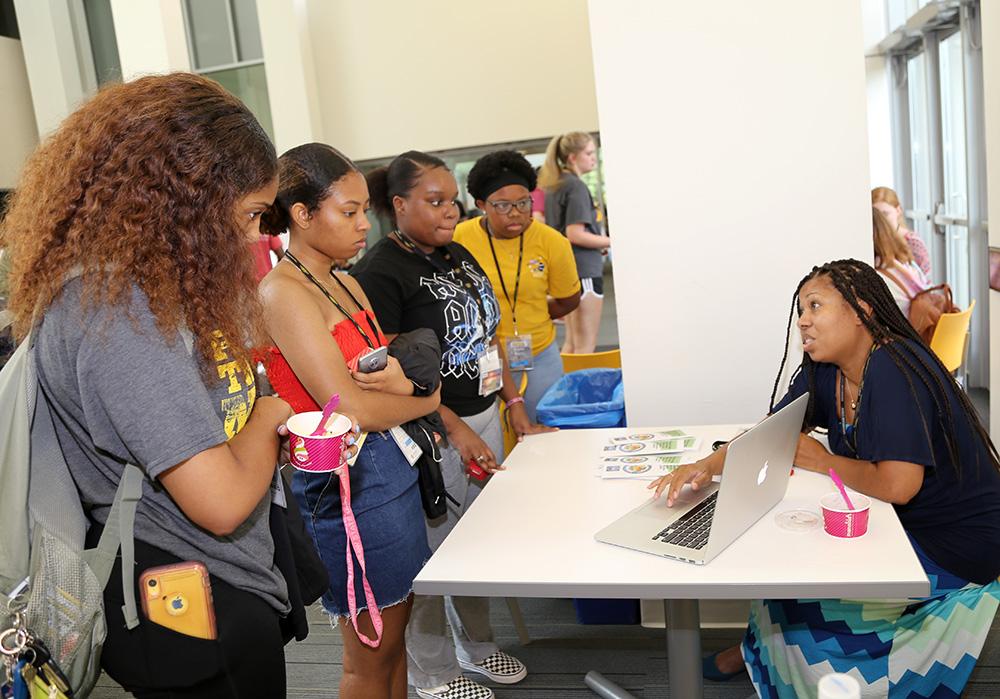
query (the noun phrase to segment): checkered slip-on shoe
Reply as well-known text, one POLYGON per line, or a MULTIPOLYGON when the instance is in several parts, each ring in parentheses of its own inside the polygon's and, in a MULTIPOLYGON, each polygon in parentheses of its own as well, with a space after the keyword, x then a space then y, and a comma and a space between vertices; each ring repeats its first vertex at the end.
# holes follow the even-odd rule
POLYGON ((423 699, 496 699, 493 691, 462 676, 441 687, 428 689, 415 688, 416 694, 423 699))
POLYGON ((524 679, 527 674, 526 666, 516 658, 502 651, 498 650, 477 664, 466 662, 459 660, 459 664, 464 670, 481 674, 485 676, 494 682, 502 684, 514 684, 524 679))

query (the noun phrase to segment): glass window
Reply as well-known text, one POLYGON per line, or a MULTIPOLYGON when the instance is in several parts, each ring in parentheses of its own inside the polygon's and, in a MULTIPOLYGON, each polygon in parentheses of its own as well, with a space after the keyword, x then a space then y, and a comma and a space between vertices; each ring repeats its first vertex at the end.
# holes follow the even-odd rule
POLYGON ((84 10, 94 64, 95 74, 99 86, 107 82, 122 81, 120 60, 113 18, 110 4, 110 0, 84 0, 84 10))
POLYGON ((930 181, 926 89, 926 78, 925 55, 921 53, 908 60, 907 70, 910 130, 911 144, 912 193, 913 201, 908 204, 916 214, 913 219, 914 229, 926 242, 930 241, 931 231, 929 218, 932 208, 930 189, 930 181))
POLYGON ((236 47, 232 32, 228 0, 187 0, 186 5, 191 44, 193 52, 192 58, 196 68, 204 69, 237 63, 236 47))
MULTIPOLYGON (((941 92, 943 174, 944 193, 943 212, 945 216, 964 219, 968 218, 967 183, 967 159, 965 117, 965 92, 962 35, 960 31, 940 42, 939 57, 941 92)), ((945 228, 947 269, 946 279, 952 288, 956 305, 963 308, 969 303, 969 242, 967 225, 950 225, 945 228)))
POLYGON ((255 0, 232 0, 233 21, 238 53, 238 60, 243 61, 258 60, 263 59, 263 55, 260 32, 255 0))
POLYGON ((264 63, 219 71, 203 72, 205 76, 217 81, 227 90, 241 99, 256 117, 269 136, 273 134, 273 126, 268 97, 264 63))

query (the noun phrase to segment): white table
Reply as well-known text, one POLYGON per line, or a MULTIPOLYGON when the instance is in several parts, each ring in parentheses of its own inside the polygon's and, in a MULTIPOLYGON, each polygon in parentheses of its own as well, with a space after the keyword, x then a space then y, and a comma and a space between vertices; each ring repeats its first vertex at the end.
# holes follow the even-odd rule
MULTIPOLYGON (((505 462, 506 470, 495 477, 416 578, 413 589, 418 593, 461 596, 616 598, 664 599, 666 604, 669 675, 673 696, 702 696, 698 599, 821 598, 898 598, 929 595, 929 583, 891 505, 873 500, 868 533, 859 539, 840 540, 827 535, 821 527, 805 532, 788 531, 777 526, 774 515, 792 509, 809 509, 819 513, 819 496, 834 489, 828 478, 796 469, 785 499, 710 563, 702 567, 596 542, 593 534, 649 497, 645 481, 603 480, 593 474, 608 437, 638 432, 644 427, 594 430, 568 430, 530 437, 512 451, 505 462), (496 532, 502 532, 504 547, 482 545, 496 532)), ((688 433, 702 438, 699 456, 709 453, 713 440, 733 438, 742 425, 682 427, 688 433)), ((604 696, 624 696, 612 688, 598 691, 604 696)))

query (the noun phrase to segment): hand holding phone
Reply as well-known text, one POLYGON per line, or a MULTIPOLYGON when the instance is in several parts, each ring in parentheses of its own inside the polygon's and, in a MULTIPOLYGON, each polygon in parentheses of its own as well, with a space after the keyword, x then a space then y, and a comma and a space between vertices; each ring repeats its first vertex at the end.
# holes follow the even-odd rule
POLYGON ((215 639, 217 634, 209 574, 204 564, 193 560, 147 569, 139 578, 143 612, 148 620, 182 634, 203 639, 215 639))
POLYGON ((387 347, 380 347, 369 351, 359 357, 358 362, 358 371, 362 373, 371 373, 380 371, 386 368, 388 359, 388 351, 387 347))

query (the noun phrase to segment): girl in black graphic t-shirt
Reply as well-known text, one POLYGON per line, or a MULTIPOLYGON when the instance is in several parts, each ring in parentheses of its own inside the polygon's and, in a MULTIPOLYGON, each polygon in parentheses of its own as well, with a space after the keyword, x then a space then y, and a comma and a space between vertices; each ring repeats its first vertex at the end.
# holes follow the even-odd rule
MULTIPOLYGON (((470 253, 452 240, 459 213, 455 204, 458 191, 455 179, 441 160, 412 150, 367 176, 373 208, 394 222, 394 232, 374 246, 351 271, 361 284, 388 339, 421 326, 436 332, 442 349, 442 389, 440 410, 450 446, 442 451, 442 471, 448 492, 460 505, 450 505, 447 515, 427 523, 429 545, 436 550, 481 489, 481 481, 471 481, 465 470, 470 461, 488 474, 502 470, 503 444, 497 401, 498 393, 509 405, 521 400, 503 360, 499 361, 504 383, 499 391, 482 381, 483 358, 499 350, 496 335, 499 318, 499 307, 489 280, 470 253)), ((517 682, 527 674, 522 663, 502 652, 492 641, 487 599, 466 597, 448 599, 416 595, 406 637, 409 681, 419 690, 435 689, 434 696, 472 696, 483 689, 461 676, 463 671, 476 672, 501 683, 517 682), (446 613, 456 634, 458 653, 448 638, 442 621, 446 613)), ((525 423, 518 432, 527 434, 548 429, 525 423)))

